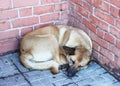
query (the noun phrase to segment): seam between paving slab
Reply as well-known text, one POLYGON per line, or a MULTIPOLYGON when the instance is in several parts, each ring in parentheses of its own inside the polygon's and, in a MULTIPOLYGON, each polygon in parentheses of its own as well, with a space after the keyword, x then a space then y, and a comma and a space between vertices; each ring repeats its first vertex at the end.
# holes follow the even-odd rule
POLYGON ((18 67, 17 67, 13 61, 12 62, 13 64, 17 69, 26 81, 30 86, 32 86, 30 81, 28 80, 27 79, 24 75, 23 72, 20 71, 18 67))

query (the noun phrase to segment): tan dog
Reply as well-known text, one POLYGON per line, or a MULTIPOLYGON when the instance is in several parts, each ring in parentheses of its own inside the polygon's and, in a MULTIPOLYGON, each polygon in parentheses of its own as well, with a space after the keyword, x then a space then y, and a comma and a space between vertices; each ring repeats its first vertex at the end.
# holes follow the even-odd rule
POLYGON ((92 52, 92 42, 88 35, 83 31, 77 28, 71 27, 72 26, 58 25, 54 25, 50 26, 44 27, 29 33, 22 38, 21 43, 20 50, 21 54, 20 59, 24 66, 28 68, 42 70, 46 69, 50 69, 53 74, 55 74, 59 72, 59 67, 64 64, 69 63, 70 67, 68 69, 68 76, 74 76, 76 72, 80 69, 87 67, 87 65, 90 60, 90 56, 92 52), (72 48, 72 52, 71 50, 72 48))

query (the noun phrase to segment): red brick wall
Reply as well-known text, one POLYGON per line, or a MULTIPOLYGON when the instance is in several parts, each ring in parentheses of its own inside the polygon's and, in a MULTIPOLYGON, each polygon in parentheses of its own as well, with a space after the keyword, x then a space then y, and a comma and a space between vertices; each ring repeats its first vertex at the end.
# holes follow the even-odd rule
POLYGON ((2 54, 6 52, 11 51, 18 49, 19 41, 19 40, 22 36, 28 32, 43 26, 45 25, 52 24, 67 24, 68 19, 67 15, 68 7, 68 2, 65 0, 0 0, 0 54, 2 54))
POLYGON ((70 0, 69 3, 69 8, 70 12, 69 16, 69 20, 68 24, 71 25, 78 27, 80 27, 89 34, 93 41, 93 57, 99 61, 102 65, 103 66, 109 71, 116 76, 120 76, 120 0, 70 0))

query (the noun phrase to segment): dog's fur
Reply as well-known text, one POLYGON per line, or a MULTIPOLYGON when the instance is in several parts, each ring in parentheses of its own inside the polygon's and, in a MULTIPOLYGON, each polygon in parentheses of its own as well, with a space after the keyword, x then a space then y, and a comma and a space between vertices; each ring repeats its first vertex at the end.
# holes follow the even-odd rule
POLYGON ((61 25, 53 25, 45 27, 35 30, 29 33, 23 37, 21 41, 20 52, 21 52, 20 59, 24 66, 28 68, 42 70, 46 69, 50 69, 53 74, 55 74, 59 72, 59 68, 61 64, 62 65, 68 63, 70 64, 70 68, 69 68, 68 72, 75 72, 82 68, 85 68, 90 60, 90 56, 92 52, 92 42, 88 35, 83 31, 77 28, 69 26, 61 25), (72 61, 72 64, 69 63, 72 61))

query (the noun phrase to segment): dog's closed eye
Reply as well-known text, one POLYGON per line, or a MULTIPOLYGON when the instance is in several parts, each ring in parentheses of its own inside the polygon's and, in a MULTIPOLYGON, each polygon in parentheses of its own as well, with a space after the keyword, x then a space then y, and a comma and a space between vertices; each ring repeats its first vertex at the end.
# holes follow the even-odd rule
POLYGON ((72 60, 72 59, 70 59, 73 65, 74 63, 75 65, 75 61, 72 60))

